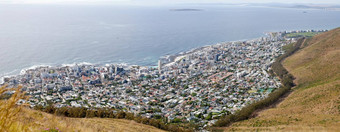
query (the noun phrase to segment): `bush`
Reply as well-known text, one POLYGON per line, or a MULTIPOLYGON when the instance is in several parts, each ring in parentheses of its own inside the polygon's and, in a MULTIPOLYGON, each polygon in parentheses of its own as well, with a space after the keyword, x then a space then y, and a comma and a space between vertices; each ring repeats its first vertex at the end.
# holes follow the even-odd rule
POLYGON ((126 113, 122 111, 118 113, 117 116, 118 119, 122 119, 126 117, 126 113))

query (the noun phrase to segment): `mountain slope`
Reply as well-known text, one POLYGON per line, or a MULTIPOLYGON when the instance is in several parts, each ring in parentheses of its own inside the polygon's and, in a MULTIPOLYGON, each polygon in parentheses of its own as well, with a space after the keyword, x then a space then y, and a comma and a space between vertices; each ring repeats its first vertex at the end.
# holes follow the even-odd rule
POLYGON ((294 82, 298 85, 293 90, 293 92, 283 101, 274 108, 271 108, 260 112, 258 116, 254 118, 240 122, 234 124, 225 130, 252 130, 275 131, 279 130, 284 131, 288 130, 291 131, 335 131, 340 129, 340 51, 340 28, 338 28, 316 36, 307 40, 305 47, 286 59, 283 63, 284 67, 296 78, 294 82))

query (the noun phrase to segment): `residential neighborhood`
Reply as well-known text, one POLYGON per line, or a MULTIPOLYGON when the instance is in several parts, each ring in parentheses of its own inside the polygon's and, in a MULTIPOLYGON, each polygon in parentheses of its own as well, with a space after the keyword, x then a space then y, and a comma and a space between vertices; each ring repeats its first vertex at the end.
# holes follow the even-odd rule
POLYGON ((204 126, 208 126, 212 124, 220 117, 224 115, 230 114, 255 101, 263 99, 270 93, 281 86, 280 80, 271 73, 271 64, 276 60, 274 59, 285 52, 281 49, 285 45, 296 41, 296 39, 283 37, 284 32, 276 32, 274 33, 268 33, 266 37, 262 37, 254 40, 244 41, 225 42, 203 47, 183 53, 162 57, 159 61, 157 66, 144 66, 120 64, 95 65, 87 64, 79 64, 55 67, 49 66, 42 66, 37 68, 24 70, 20 75, 5 78, 3 83, 9 86, 14 86, 21 85, 30 97, 27 102, 31 107, 52 105, 58 107, 112 108, 125 111, 151 118, 165 117, 169 122, 195 122, 204 126))

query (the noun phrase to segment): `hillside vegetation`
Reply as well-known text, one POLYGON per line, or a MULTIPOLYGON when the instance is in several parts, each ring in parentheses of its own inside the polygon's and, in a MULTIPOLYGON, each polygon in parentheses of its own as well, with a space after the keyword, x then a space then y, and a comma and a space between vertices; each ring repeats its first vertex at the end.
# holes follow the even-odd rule
POLYGON ((71 118, 67 117, 57 116, 34 110, 28 109, 23 109, 19 114, 20 118, 19 123, 25 124, 26 130, 31 131, 37 132, 39 131, 43 131, 47 129, 58 129, 63 132, 73 132, 71 131, 80 132, 123 132, 121 131, 128 132, 134 132, 138 131, 149 132, 162 132, 163 130, 158 129, 154 127, 138 123, 134 121, 122 119, 102 118, 71 118))
POLYGON ((339 28, 317 35, 312 38, 306 39, 302 49, 297 52, 283 61, 284 67, 296 78, 294 83, 298 85, 293 88, 293 92, 274 108, 271 108, 263 111, 255 118, 235 123, 229 127, 224 129, 226 131, 254 131, 252 130, 268 131, 336 131, 340 130, 340 28, 339 28))

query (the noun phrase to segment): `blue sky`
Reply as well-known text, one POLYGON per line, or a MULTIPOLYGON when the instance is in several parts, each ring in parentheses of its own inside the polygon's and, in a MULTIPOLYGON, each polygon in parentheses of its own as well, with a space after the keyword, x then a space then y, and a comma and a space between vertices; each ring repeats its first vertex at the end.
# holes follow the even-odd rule
POLYGON ((0 3, 19 4, 113 4, 117 5, 121 4, 128 5, 153 5, 172 4, 176 4, 195 3, 274 3, 272 2, 279 3, 301 3, 322 4, 340 4, 340 0, 0 0, 0 3))

